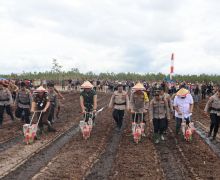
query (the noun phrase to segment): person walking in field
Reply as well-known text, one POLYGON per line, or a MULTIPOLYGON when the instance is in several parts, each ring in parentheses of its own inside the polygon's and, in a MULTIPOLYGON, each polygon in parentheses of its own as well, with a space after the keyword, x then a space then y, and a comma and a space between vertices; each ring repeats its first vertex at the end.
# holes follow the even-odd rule
POLYGON ((62 90, 65 90, 65 80, 63 78, 61 82, 62 90))
POLYGON ((3 86, 6 86, 3 81, 0 81, 0 128, 2 128, 3 119, 4 111, 5 109, 7 113, 10 116, 12 121, 14 121, 14 115, 13 115, 11 107, 13 106, 13 101, 12 96, 10 91, 5 87, 3 86))
POLYGON ((50 106, 48 120, 51 124, 54 122, 54 118, 55 110, 58 104, 57 95, 54 88, 54 84, 53 82, 49 82, 47 85, 48 89, 48 94, 49 100, 51 105, 50 106))
POLYGON ((59 119, 59 115, 61 110, 61 99, 64 100, 65 100, 64 96, 56 89, 58 88, 55 88, 54 82, 50 81, 52 82, 48 82, 53 86, 51 87, 56 94, 56 108, 57 106, 56 110, 57 108, 56 113, 56 118, 59 119))
MULTIPOLYGON (((93 113, 93 121, 95 118, 95 114, 97 110, 97 96, 96 91, 93 90, 93 86, 89 81, 85 81, 81 86, 81 87, 83 90, 80 94, 80 103, 81 111, 85 116, 86 114, 86 112, 93 113)), ((86 122, 88 122, 89 118, 86 117, 86 122)))
POLYGON ((176 94, 175 98, 174 99, 175 118, 176 120, 176 134, 179 134, 179 131, 181 127, 181 125, 186 123, 186 125, 189 125, 190 117, 192 115, 194 102, 192 96, 189 92, 190 91, 182 87, 176 94), (183 122, 183 120, 185 121, 187 122, 183 122))
POLYGON ((8 88, 12 95, 13 103, 15 101, 17 93, 19 89, 17 85, 15 85, 15 81, 10 80, 12 81, 7 81, 6 79, 5 84, 7 84, 7 88, 8 88))
POLYGON ((123 123, 124 113, 126 109, 129 110, 129 100, 127 92, 123 90, 123 84, 119 83, 117 87, 117 89, 113 94, 110 101, 109 106, 109 108, 113 108, 113 112, 112 114, 115 121, 116 122, 117 130, 120 131, 123 123))
POLYGON ((201 94, 200 89, 198 84, 196 84, 194 89, 193 90, 194 98, 194 102, 197 107, 198 107, 198 104, 200 100, 200 92, 201 94))
POLYGON ((25 121, 26 124, 29 124, 30 122, 30 110, 32 102, 32 97, 30 92, 26 87, 26 86, 25 82, 21 82, 20 85, 21 89, 18 91, 17 96, 15 101, 16 107, 15 116, 18 118, 20 118, 25 121))
MULTIPOLYGON (((144 84, 138 83, 132 88, 133 92, 131 93, 130 102, 130 107, 133 121, 135 121, 137 123, 141 121, 143 121, 143 124, 144 122, 146 127, 146 123, 145 116, 147 112, 147 110, 149 106, 149 100, 146 92, 144 91, 145 89, 143 85, 144 84)), ((142 136, 146 136, 144 132, 143 131, 142 136)))
MULTIPOLYGON (((48 83, 45 79, 46 84, 42 84, 45 86, 43 86, 49 93, 49 89, 51 90, 52 94, 55 94, 56 96, 56 106, 54 106, 58 108, 56 108, 54 108, 54 112, 53 114, 55 113, 55 109, 56 109, 56 118, 59 119, 59 114, 61 110, 60 99, 65 100, 64 96, 63 96, 55 86, 54 82, 52 81, 48 81, 48 83)), ((54 114, 52 120, 53 123, 54 118, 54 114)))
POLYGON ((208 137, 212 137, 211 139, 211 140, 215 140, 216 138, 216 136, 218 132, 220 120, 220 88, 218 88, 218 89, 214 95, 210 97, 206 105, 204 110, 206 115, 210 114, 210 118, 211 120, 210 125, 210 129, 208 135, 208 137), (214 129, 214 132, 213 137, 212 135, 214 129))
POLYGON ((162 139, 164 141, 165 139, 163 135, 164 131, 167 127, 167 121, 170 120, 170 111, 167 99, 165 97, 161 97, 160 94, 160 90, 155 90, 154 94, 154 98, 150 101, 150 105, 149 112, 150 122, 153 122, 154 130, 154 141, 157 145, 162 139))
MULTIPOLYGON (((169 109, 169 113, 168 113, 169 115, 172 111, 173 113, 173 106, 170 95, 165 91, 165 88, 160 87, 160 96, 161 98, 166 100, 168 104, 169 109)), ((166 115, 165 122, 164 133, 166 134, 167 133, 168 125, 169 121, 168 123, 168 118, 166 115)))
POLYGON ((37 111, 37 112, 38 119, 42 111, 42 114, 39 123, 38 127, 39 125, 40 133, 42 134, 44 127, 44 125, 47 125, 49 133, 50 132, 54 132, 56 131, 52 126, 50 122, 48 120, 50 107, 51 105, 47 90, 41 86, 35 90, 33 95, 33 99, 31 108, 31 112, 33 112, 37 111))

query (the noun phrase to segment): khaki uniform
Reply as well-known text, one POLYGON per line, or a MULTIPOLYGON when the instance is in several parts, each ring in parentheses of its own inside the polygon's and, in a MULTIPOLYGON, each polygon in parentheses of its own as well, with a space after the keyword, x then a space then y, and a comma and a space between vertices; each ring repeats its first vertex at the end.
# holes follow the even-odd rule
POLYGON ((167 117, 169 120, 170 118, 170 116, 168 103, 166 99, 160 99, 160 101, 158 101, 154 99, 152 99, 150 103, 150 110, 149 108, 150 119, 163 119, 167 117))
POLYGON ((26 121, 24 122, 28 124, 30 123, 30 111, 32 100, 32 98, 29 90, 25 89, 26 90, 22 90, 18 91, 18 93, 15 101, 17 105, 16 111, 15 112, 15 116, 18 118, 23 118, 21 119, 26 121), (24 111, 24 116, 22 116, 22 114, 24 111))
POLYGON ((19 90, 16 98, 16 100, 17 106, 21 108, 30 108, 31 106, 32 101, 32 97, 30 91, 26 89, 25 91, 20 90, 20 92, 19 90))
POLYGON ((6 88, 2 88, 4 89, 0 90, 0 126, 1 126, 3 122, 3 118, 4 110, 6 109, 7 114, 10 115, 12 121, 13 119, 14 121, 14 118, 10 104, 11 105, 13 102, 11 92, 6 88))
POLYGON ((0 106, 9 105, 13 103, 11 92, 6 88, 5 88, 1 90, 0 91, 0 106))
POLYGON ((115 109, 121 110, 125 110, 126 108, 129 109, 129 99, 126 91, 122 91, 122 93, 121 93, 117 91, 115 91, 111 98, 109 105, 109 107, 113 107, 115 109))
POLYGON ((205 108, 205 110, 203 111, 211 113, 216 114, 219 116, 220 116, 220 99, 217 95, 217 93, 215 94, 209 98, 209 100, 206 105, 205 108))
POLYGON ((135 92, 131 94, 130 102, 130 106, 131 110, 135 112, 142 113, 146 112, 146 110, 148 107, 148 102, 150 101, 146 100, 146 98, 144 92, 143 92, 140 94, 139 94, 135 92))
POLYGON ((167 127, 167 119, 170 119, 170 115, 168 103, 166 99, 162 98, 161 98, 158 100, 157 100, 154 98, 153 98, 150 103, 150 111, 149 109, 150 119, 154 120, 153 121, 154 131, 154 136, 158 138, 159 133, 161 136, 166 129, 167 127))
POLYGON ((210 113, 210 117, 211 121, 210 126, 209 136, 213 135, 212 134, 213 128, 214 130, 213 138, 214 140, 218 132, 220 121, 220 98, 218 97, 218 93, 217 93, 210 97, 210 98, 206 105, 204 110, 205 112, 209 112, 210 113))
POLYGON ((109 107, 114 108, 113 112, 112 114, 115 121, 118 129, 121 129, 123 121, 124 115, 124 113, 125 109, 129 109, 129 99, 127 93, 128 92, 122 91, 123 92, 115 91, 111 98, 109 105, 109 107))
POLYGON ((134 113, 139 113, 138 114, 136 117, 135 114, 132 115, 132 119, 137 122, 138 122, 138 119, 141 120, 146 123, 144 113, 146 113, 147 112, 149 100, 145 92, 141 91, 142 92, 134 92, 131 94, 130 103, 130 107, 131 111, 136 112, 134 113), (141 119, 142 117, 141 113, 142 115, 143 113, 143 119, 141 119))

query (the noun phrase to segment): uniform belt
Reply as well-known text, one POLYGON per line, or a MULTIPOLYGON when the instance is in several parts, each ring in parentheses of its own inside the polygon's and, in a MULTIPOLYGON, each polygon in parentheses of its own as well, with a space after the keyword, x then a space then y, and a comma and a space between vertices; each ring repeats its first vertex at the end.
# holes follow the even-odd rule
POLYGON ((11 99, 0 99, 0 101, 9 101, 11 99))
POLYGON ((219 111, 220 111, 220 108, 216 108, 210 107, 210 110, 219 111))
POLYGON ((126 105, 126 102, 122 103, 114 103, 114 105, 126 105))
POLYGON ((25 105, 30 105, 30 102, 23 102, 19 101, 20 104, 25 105))

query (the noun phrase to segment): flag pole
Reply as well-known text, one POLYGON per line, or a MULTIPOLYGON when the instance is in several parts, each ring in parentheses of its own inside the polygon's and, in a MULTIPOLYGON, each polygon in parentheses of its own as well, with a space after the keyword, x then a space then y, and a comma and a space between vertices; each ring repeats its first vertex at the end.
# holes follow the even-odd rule
POLYGON ((170 80, 172 80, 174 72, 174 53, 172 53, 171 56, 171 60, 170 73, 170 80))

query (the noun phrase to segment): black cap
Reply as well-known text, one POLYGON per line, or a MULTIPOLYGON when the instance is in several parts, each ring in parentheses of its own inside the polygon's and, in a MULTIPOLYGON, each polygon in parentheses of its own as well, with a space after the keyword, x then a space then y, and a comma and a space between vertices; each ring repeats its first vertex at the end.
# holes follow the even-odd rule
POLYGON ((54 87, 54 82, 53 81, 49 81, 47 84, 48 87, 54 87))
POLYGON ((21 82, 20 85, 21 87, 25 87, 26 86, 25 82, 21 82))

